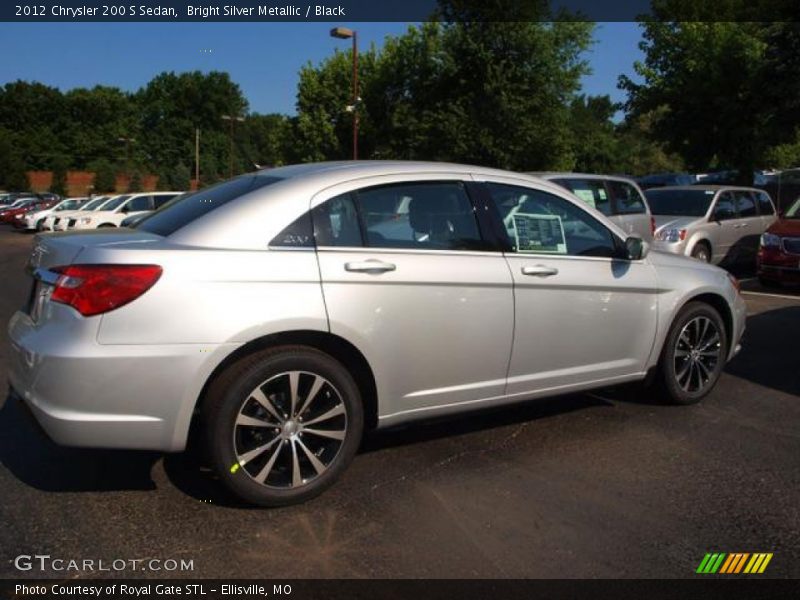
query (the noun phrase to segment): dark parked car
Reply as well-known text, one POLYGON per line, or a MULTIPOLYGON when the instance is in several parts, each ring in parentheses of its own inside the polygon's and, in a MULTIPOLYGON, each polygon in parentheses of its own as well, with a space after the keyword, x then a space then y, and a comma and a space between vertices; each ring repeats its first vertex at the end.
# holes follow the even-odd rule
POLYGON ((682 186, 696 184, 696 177, 687 173, 662 173, 660 174, 654 174, 640 177, 635 180, 639 187, 646 190, 657 187, 676 186, 682 186))
POLYGON ((758 276, 762 284, 769 286, 784 283, 800 283, 800 198, 798 198, 762 236, 757 258, 758 276))

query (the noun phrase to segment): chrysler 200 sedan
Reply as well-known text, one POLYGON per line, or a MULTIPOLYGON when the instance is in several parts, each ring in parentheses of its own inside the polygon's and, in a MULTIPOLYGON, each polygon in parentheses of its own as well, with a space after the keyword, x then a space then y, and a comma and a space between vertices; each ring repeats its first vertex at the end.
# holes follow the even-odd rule
POLYGON ((310 499, 332 484, 354 457, 364 430, 530 399, 637 381, 675 404, 694 404, 713 389, 727 361, 736 354, 745 325, 745 307, 736 280, 719 268, 677 256, 652 252, 639 238, 627 237, 603 215, 561 187, 530 176, 481 168, 438 163, 346 162, 284 167, 245 175, 181 198, 129 230, 38 235, 28 266, 32 279, 29 303, 10 320, 10 385, 57 443, 78 446, 181 451, 191 430, 201 436, 218 478, 242 500, 271 507, 310 499))

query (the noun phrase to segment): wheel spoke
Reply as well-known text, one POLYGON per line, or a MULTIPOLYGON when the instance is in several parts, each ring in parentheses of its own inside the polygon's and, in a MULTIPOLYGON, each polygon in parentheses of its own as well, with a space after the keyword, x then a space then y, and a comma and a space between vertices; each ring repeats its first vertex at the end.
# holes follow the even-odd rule
POLYGON ((714 333, 711 337, 711 339, 704 343, 699 346, 698 350, 702 352, 706 350, 712 346, 719 343, 720 340, 719 335, 715 330, 714 333))
POLYGON ((705 375, 705 377, 706 381, 710 380, 711 372, 708 368, 702 361, 698 360, 697 363, 698 371, 701 375, 705 375))
POLYGON ((298 397, 299 372, 294 371, 289 373, 290 402, 290 416, 295 416, 295 408, 297 403, 298 397))
POLYGON ((314 468, 317 474, 321 474, 327 467, 312 453, 300 439, 297 439, 295 444, 300 446, 307 458, 314 468))
POLYGON ((303 482, 300 470, 299 462, 295 440, 291 442, 292 453, 292 487, 296 487, 301 486, 303 482))
POLYGON ((263 419, 258 418, 242 414, 239 414, 236 421, 236 426, 261 427, 274 427, 275 424, 263 419))
POLYGON ((321 415, 313 419, 306 422, 305 423, 306 426, 328 420, 336 416, 341 415, 345 413, 344 405, 340 403, 333 408, 321 415))
POLYGON ((266 480, 274 465, 281 450, 281 445, 278 445, 263 468, 259 472, 254 478, 258 482, 263 484, 266 480))
POLYGON ((325 430, 308 428, 304 428, 302 433, 306 433, 322 437, 327 438, 338 440, 344 440, 346 434, 346 430, 325 430))
POLYGON ((242 467, 253 459, 259 456, 265 452, 271 447, 277 443, 281 439, 277 437, 267 443, 257 447, 245 453, 238 456, 238 462, 242 467))
POLYGON ((261 390, 260 388, 256 388, 251 394, 251 397, 256 400, 259 404, 281 423, 283 422, 283 418, 277 411, 270 400, 268 398, 261 390))
POLYGON ((300 417, 310 405, 313 401, 325 383, 324 379, 316 375, 311 388, 306 397, 302 405, 299 409, 294 415, 300 417))

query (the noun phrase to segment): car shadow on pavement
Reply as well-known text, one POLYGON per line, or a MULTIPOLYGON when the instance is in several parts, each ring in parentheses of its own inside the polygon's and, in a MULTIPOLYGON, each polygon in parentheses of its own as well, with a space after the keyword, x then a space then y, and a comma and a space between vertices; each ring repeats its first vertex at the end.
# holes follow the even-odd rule
POLYGON ((470 413, 421 421, 380 431, 367 432, 358 453, 368 453, 442 438, 458 436, 533 421, 571 412, 595 407, 612 406, 611 402, 595 396, 586 394, 573 394, 533 400, 502 407, 483 409, 470 413))
POLYGON ((0 411, 0 464, 21 482, 36 489, 49 492, 76 492, 134 490, 152 490, 156 487, 151 477, 151 469, 161 454, 150 452, 65 448, 50 441, 20 401, 8 398, 0 411))
MULTIPOLYGON (((468 414, 417 422, 404 426, 365 434, 358 453, 365 454, 422 442, 490 430, 594 407, 612 406, 610 402, 584 394, 576 394, 552 398, 535 400, 505 407, 485 409, 468 414)), ((197 437, 191 435, 186 453, 165 455, 163 463, 165 472, 171 483, 183 493, 202 501, 229 508, 252 508, 250 504, 243 503, 228 493, 207 465, 197 437)))
POLYGON ((740 354, 731 361, 726 369, 727 373, 759 385, 800 397, 800 366, 798 366, 798 340, 800 340, 800 306, 790 306, 767 311, 748 316, 746 329, 740 354))

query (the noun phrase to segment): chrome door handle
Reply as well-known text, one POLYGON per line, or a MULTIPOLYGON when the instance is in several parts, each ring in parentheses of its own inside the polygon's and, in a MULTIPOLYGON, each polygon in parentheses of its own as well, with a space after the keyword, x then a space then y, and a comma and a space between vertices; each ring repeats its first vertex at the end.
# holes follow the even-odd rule
POLYGON ((748 224, 746 223, 742 223, 734 226, 736 229, 748 227, 748 224))
POLYGON ((368 260, 362 261, 349 262, 345 263, 345 270, 349 272, 382 273, 396 270, 396 265, 369 258, 368 260))
POLYGON ((523 275, 543 277, 547 277, 552 276, 558 274, 558 268, 549 267, 542 265, 536 265, 534 266, 523 266, 521 270, 523 275))

